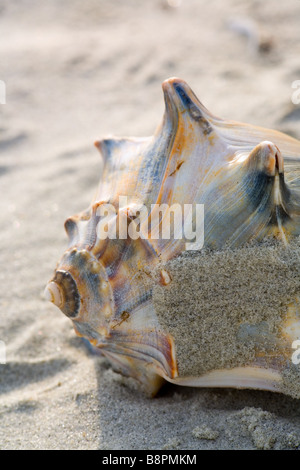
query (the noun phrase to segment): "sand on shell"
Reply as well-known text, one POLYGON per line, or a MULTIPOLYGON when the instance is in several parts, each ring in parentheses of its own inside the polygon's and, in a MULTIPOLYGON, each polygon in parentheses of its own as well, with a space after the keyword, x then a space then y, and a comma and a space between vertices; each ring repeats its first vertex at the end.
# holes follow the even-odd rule
POLYGON ((210 251, 206 249, 196 252, 186 252, 171 260, 161 264, 156 270, 156 280, 162 267, 169 274, 171 282, 166 286, 158 282, 153 286, 153 302, 158 319, 163 331, 168 332, 174 340, 177 365, 179 378, 190 377, 199 377, 208 372, 218 370, 255 365, 280 372, 281 378, 275 389, 300 399, 300 385, 298 367, 292 363, 292 350, 291 345, 295 337, 286 338, 283 332, 290 305, 295 305, 300 286, 300 251, 300 240, 297 236, 287 247, 281 241, 269 239, 262 242, 252 242, 242 247, 210 251), (282 355, 281 365, 278 364, 282 355))
POLYGON ((300 107, 292 102, 293 82, 300 79, 299 1, 275 2, 271 0, 263 2, 183 0, 178 8, 172 8, 166 0, 140 1, 103 0, 38 2, 34 0, 19 2, 3 0, 0 6, 1 40, 0 44, 1 64, 0 79, 6 83, 6 104, 0 104, 0 219, 1 282, 0 287, 0 340, 5 342, 7 363, 0 365, 0 449, 294 449, 300 446, 300 400, 269 392, 185 388, 167 384, 155 399, 149 399, 134 388, 134 384, 113 372, 106 360, 93 354, 83 341, 75 336, 70 322, 42 297, 44 287, 67 244, 62 224, 68 216, 87 207, 97 186, 102 164, 93 142, 106 134, 143 136, 151 135, 161 120, 164 107, 160 82, 171 76, 178 76, 186 80, 208 109, 222 117, 275 128, 300 138, 300 107))

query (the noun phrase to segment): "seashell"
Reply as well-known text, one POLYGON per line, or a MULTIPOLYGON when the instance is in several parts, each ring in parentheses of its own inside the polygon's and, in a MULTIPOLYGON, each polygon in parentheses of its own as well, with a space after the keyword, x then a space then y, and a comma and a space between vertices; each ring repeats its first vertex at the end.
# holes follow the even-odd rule
POLYGON ((154 395, 165 380, 176 384, 190 386, 249 388, 276 391, 300 398, 300 367, 295 360, 300 337, 299 273, 300 195, 300 142, 280 132, 217 118, 202 105, 187 84, 182 79, 172 78, 162 83, 166 108, 163 121, 151 138, 107 138, 95 143, 103 156, 104 166, 98 191, 89 209, 66 220, 65 225, 70 245, 59 262, 53 277, 46 289, 46 297, 60 308, 72 321, 77 334, 86 338, 108 358, 115 369, 138 380, 150 394, 154 395), (182 208, 181 218, 174 215, 169 235, 164 237, 159 234, 168 224, 171 211, 162 211, 162 207, 182 208), (189 232, 183 231, 185 220, 196 221, 196 228, 189 232), (107 213, 107 204, 115 210, 107 213))

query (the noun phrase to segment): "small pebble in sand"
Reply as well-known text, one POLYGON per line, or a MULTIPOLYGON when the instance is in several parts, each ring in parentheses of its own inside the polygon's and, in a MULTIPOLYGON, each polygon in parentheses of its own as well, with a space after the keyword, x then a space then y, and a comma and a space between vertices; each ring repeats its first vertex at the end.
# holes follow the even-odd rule
POLYGON ((273 430, 273 426, 274 416, 270 413, 258 408, 250 407, 246 407, 238 413, 242 423, 246 426, 246 427, 252 439, 252 441, 255 447, 260 450, 269 450, 273 448, 276 441, 276 437, 273 430))
POLYGON ((192 435, 197 438, 200 439, 211 440, 215 440, 219 437, 219 433, 208 426, 204 424, 200 426, 198 426, 192 430, 192 435))
POLYGON ((162 450, 167 450, 178 449, 181 443, 179 439, 177 438, 170 438, 162 448, 162 450))

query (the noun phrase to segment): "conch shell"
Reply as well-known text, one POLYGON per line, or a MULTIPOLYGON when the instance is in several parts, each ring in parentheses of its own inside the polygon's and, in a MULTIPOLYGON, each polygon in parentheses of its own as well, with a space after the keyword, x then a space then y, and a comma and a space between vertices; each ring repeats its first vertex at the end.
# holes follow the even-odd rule
POLYGON ((103 156, 104 166, 98 191, 89 209, 70 218, 64 224, 70 243, 46 289, 46 297, 60 308, 73 322, 76 334, 86 338, 110 360, 115 369, 138 380, 150 394, 154 395, 165 380, 179 385, 248 388, 277 391, 300 398, 300 311, 298 292, 300 283, 299 255, 300 215, 300 142, 280 132, 216 118, 202 105, 187 84, 182 79, 172 78, 164 81, 165 115, 152 138, 107 138, 95 143, 103 156), (196 241, 192 242, 183 229, 185 217, 173 217, 169 236, 160 236, 164 223, 170 221, 170 212, 160 212, 162 207, 190 208, 183 216, 201 223, 192 232, 196 241), (124 220, 126 231, 134 223, 132 234, 139 232, 139 236, 124 236, 124 220), (116 212, 105 213, 108 203, 116 212), (107 232, 100 226, 105 219, 107 232))

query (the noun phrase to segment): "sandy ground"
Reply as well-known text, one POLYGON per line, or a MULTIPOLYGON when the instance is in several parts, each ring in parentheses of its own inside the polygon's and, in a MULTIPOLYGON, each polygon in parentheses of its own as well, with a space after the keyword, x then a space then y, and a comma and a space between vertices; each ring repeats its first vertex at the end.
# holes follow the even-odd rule
POLYGON ((186 80, 206 106, 216 115, 278 129, 300 138, 300 107, 291 103, 292 81, 300 79, 300 0, 236 1, 181 0, 177 9, 160 0, 18 1, 0 0, 0 79, 6 81, 7 103, 0 106, 0 252, 1 256, 0 287, 0 339, 6 343, 7 363, 0 366, 0 449, 211 449, 300 448, 300 402, 278 394, 251 391, 196 389, 166 385, 155 399, 147 398, 132 387, 129 381, 114 373, 105 360, 94 355, 74 333, 70 322, 42 297, 44 287, 67 243, 62 223, 68 216, 87 207, 98 182, 101 166, 99 156, 92 143, 105 134, 145 136, 151 134, 159 123, 164 109, 160 82, 173 75, 186 80))

